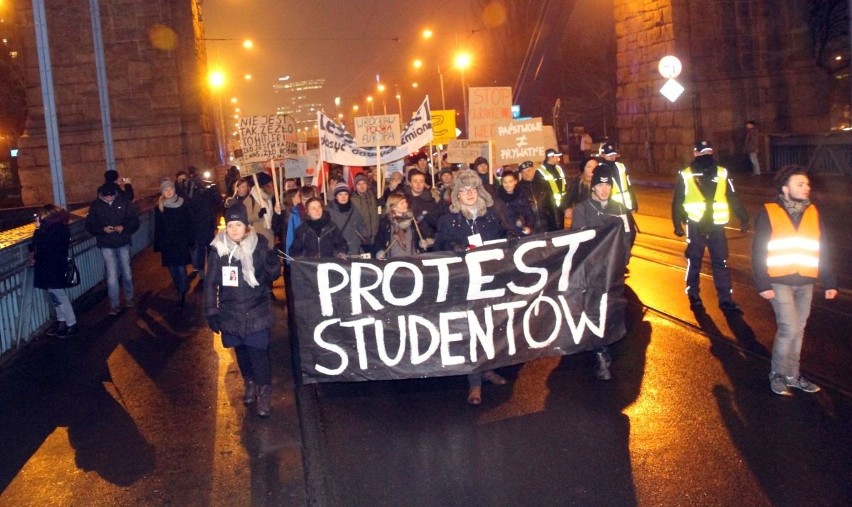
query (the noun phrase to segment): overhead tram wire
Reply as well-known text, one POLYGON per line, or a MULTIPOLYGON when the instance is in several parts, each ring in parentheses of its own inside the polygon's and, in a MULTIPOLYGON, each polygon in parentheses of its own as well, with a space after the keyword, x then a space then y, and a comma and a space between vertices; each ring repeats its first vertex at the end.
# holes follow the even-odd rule
POLYGON ((550 4, 550 0, 545 0, 542 4, 536 24, 530 37, 530 41, 515 84, 513 91, 513 103, 517 103, 522 89, 523 84, 530 67, 530 61, 539 43, 545 18, 550 4))

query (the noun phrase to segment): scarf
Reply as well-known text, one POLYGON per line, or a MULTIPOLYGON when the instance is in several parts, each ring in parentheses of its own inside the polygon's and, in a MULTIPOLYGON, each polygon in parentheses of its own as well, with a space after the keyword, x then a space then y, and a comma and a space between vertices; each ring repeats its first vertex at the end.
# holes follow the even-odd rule
POLYGON ((250 230, 242 241, 238 243, 235 242, 227 236, 227 232, 224 230, 217 234, 211 244, 216 249, 217 253, 220 257, 228 256, 228 264, 230 264, 232 258, 240 262, 243 277, 250 287, 257 287, 259 284, 254 274, 253 259, 253 255, 258 243, 258 236, 254 231, 250 230))
POLYGON ((158 201, 158 207, 161 212, 163 212, 164 208, 177 208, 183 205, 184 200, 176 194, 170 199, 166 199, 161 195, 158 201))
POLYGON ((780 198, 782 204, 788 213, 796 220, 803 214, 806 209, 810 204, 810 200, 798 200, 788 199, 781 195, 780 198))

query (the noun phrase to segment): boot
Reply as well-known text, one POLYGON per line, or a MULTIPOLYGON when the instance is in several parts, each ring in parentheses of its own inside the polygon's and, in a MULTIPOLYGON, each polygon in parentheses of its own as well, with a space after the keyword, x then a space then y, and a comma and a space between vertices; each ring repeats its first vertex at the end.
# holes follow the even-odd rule
POLYGON ((595 353, 596 364, 594 369, 596 377, 601 380, 609 380, 612 378, 607 361, 607 353, 603 351, 599 351, 595 353))
POLYGON ((251 378, 243 380, 245 381, 245 388, 243 401, 246 406, 255 402, 257 398, 257 391, 258 393, 257 385, 251 378))
POLYGON ((263 385, 259 386, 257 398, 257 415, 263 418, 266 418, 270 416, 271 392, 271 385, 263 385))
POLYGON ((79 330, 78 328, 79 324, 75 324, 71 326, 68 326, 65 333, 61 335, 59 335, 63 337, 66 338, 72 337, 78 334, 79 330))

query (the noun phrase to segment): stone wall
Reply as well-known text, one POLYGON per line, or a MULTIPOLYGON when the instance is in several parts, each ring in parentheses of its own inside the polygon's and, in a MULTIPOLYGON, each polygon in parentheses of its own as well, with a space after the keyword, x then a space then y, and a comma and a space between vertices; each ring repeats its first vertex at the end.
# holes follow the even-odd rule
MULTIPOLYGON (((211 100, 205 77, 207 72, 200 9, 196 0, 170 1, 100 0, 100 10, 116 168, 122 177, 131 177, 138 196, 158 192, 160 179, 190 165, 208 167, 215 161, 211 100)), ((92 25, 87 2, 45 2, 66 199, 68 203, 89 201, 95 197, 95 189, 103 182, 106 160, 93 46, 92 25)), ((24 204, 33 205, 51 202, 53 198, 31 4, 23 1, 19 14, 27 61, 29 115, 25 134, 19 141, 19 171, 24 204)))
POLYGON ((763 133, 800 133, 826 131, 830 129, 830 113, 826 96, 828 75, 817 67, 812 56, 806 0, 779 2, 772 0, 614 0, 617 44, 617 139, 624 161, 635 170, 672 174, 691 160, 692 144, 697 138, 706 138, 715 145, 717 157, 722 163, 736 170, 745 167, 745 157, 742 152, 746 120, 755 120, 763 133), (684 69, 678 80, 687 90, 674 104, 658 94, 664 82, 657 69, 659 59, 670 53, 681 59, 684 69))

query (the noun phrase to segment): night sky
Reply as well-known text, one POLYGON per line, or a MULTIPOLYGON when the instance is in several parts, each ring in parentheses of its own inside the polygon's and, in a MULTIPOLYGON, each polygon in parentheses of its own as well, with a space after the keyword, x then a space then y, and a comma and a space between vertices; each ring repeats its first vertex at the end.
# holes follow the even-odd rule
MULTIPOLYGON (((457 45, 476 49, 482 42, 484 25, 475 0, 439 0, 431 2, 404 0, 307 0, 293 1, 271 0, 206 0, 203 4, 203 18, 206 39, 232 39, 207 42, 210 69, 221 68, 227 76, 226 94, 239 97, 243 115, 272 114, 279 103, 272 86, 280 76, 290 75, 291 81, 325 77, 329 108, 335 96, 343 97, 345 111, 351 111, 352 101, 361 101, 369 94, 376 94, 376 73, 388 87, 388 113, 397 113, 394 87, 399 86, 405 110, 413 110, 427 91, 436 109, 440 101, 436 65, 428 67, 429 71, 415 77, 411 63, 416 57, 436 59, 435 47, 443 47, 444 69, 450 67, 451 54, 457 45), (421 29, 430 27, 436 33, 430 46, 421 39, 421 29), (244 50, 241 43, 247 37, 256 43, 252 50, 244 50), (409 84, 414 80, 425 84, 414 91, 409 84), (245 81, 244 74, 252 74, 252 80, 245 81)), ((450 87, 461 88, 452 70, 444 70, 448 105, 451 100, 450 87)))

